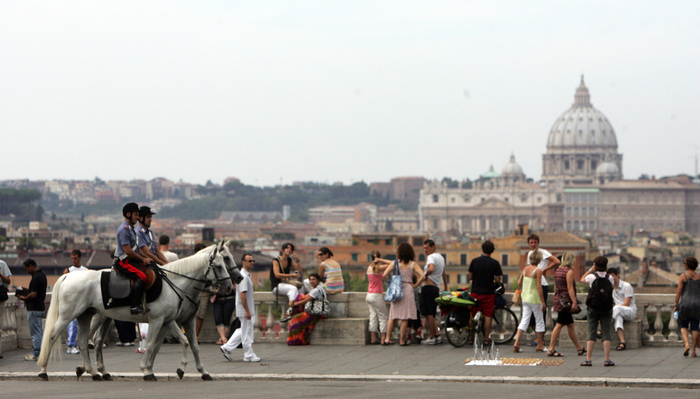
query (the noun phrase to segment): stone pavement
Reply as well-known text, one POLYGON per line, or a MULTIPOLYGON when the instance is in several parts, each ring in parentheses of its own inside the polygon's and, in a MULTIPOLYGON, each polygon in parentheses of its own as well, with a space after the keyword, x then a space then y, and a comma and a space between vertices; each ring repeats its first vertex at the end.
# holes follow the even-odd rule
MULTIPOLYGON (((214 379, 293 380, 315 379, 320 380, 372 381, 434 381, 572 385, 700 388, 700 358, 682 357, 682 348, 645 347, 612 353, 611 357, 617 367, 603 367, 602 346, 599 342, 593 356, 593 367, 579 367, 581 359, 571 345, 558 348, 565 356, 560 366, 464 366, 465 359, 472 356, 473 348, 455 348, 446 343, 441 345, 381 346, 335 346, 313 345, 302 347, 290 347, 283 344, 254 344, 254 350, 263 360, 259 363, 242 362, 242 349, 233 351, 234 362, 225 361, 217 345, 203 344, 201 350, 204 366, 214 379)), ((133 347, 107 346, 104 350, 106 366, 115 379, 142 379, 139 364, 141 357, 133 347)), ((26 349, 3 352, 4 359, 0 360, 0 379, 36 380, 39 369, 35 362, 24 361, 26 349)), ((179 365, 181 346, 177 344, 162 345, 154 367, 156 375, 160 380, 177 378, 175 371, 179 365)), ((80 356, 63 353, 62 358, 49 364, 49 377, 54 380, 75 378, 74 368, 80 363, 80 356)), ((525 353, 512 353, 509 345, 498 346, 501 357, 547 358, 545 353, 536 353, 532 347, 525 348, 525 353)), ((200 379, 189 353, 185 379, 200 379)))

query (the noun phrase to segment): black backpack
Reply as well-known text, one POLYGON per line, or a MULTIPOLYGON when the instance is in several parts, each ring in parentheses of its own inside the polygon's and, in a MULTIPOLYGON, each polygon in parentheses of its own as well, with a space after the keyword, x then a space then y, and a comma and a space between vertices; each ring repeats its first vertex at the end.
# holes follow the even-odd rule
POLYGON ((604 277, 600 277, 596 272, 596 278, 591 285, 586 301, 588 308, 598 311, 610 311, 613 307, 613 285, 609 280, 607 272, 604 277))

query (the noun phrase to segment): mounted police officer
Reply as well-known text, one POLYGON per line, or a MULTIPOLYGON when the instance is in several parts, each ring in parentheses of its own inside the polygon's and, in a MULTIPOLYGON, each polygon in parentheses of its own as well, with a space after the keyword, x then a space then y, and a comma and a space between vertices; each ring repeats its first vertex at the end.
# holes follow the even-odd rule
POLYGON ((147 206, 141 206, 139 210, 139 224, 136 229, 138 240, 139 253, 141 256, 150 258, 159 265, 164 265, 168 263, 163 253, 161 252, 159 244, 154 234, 150 229, 152 221, 152 216, 156 214, 147 206))
POLYGON ((137 235, 134 227, 139 218, 139 206, 134 202, 126 204, 123 208, 123 212, 124 220, 117 231, 117 249, 115 252, 115 261, 113 265, 117 271, 134 281, 133 288, 133 294, 130 310, 131 314, 140 314, 145 313, 142 303, 144 288, 147 278, 145 272, 139 268, 154 262, 151 258, 139 255, 139 247, 137 235))

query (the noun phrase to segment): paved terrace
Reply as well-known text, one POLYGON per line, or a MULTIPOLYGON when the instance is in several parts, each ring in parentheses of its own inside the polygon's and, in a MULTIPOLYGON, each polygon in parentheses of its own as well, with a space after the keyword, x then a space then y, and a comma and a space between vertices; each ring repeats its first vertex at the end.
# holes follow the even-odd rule
MULTIPOLYGON (((613 351, 612 358, 617 367, 603 367, 602 345, 598 344, 593 356, 593 367, 580 367, 579 363, 584 357, 577 356, 573 346, 563 346, 558 349, 566 356, 560 366, 464 366, 464 360, 472 355, 473 348, 455 348, 446 343, 441 345, 381 346, 370 345, 352 346, 312 345, 303 347, 292 347, 275 343, 254 344, 254 350, 263 360, 259 363, 242 362, 242 349, 233 351, 234 362, 230 362, 224 359, 217 345, 204 343, 201 347, 202 359, 205 367, 215 380, 266 380, 303 379, 357 381, 436 381, 566 385, 619 386, 650 387, 700 388, 700 358, 682 357, 682 347, 645 347, 618 352, 613 351)), ((115 379, 142 379, 139 364, 141 357, 132 347, 118 347, 110 345, 104 349, 106 364, 115 379)), ((39 369, 35 362, 24 361, 27 350, 17 349, 3 353, 4 359, 0 360, 0 380, 36 380, 39 369)), ((181 351, 180 344, 165 344, 156 360, 154 371, 160 380, 175 379, 181 351)), ((75 367, 80 364, 80 356, 62 353, 62 359, 51 362, 48 371, 51 380, 73 380, 75 367)), ((509 345, 497 346, 502 357, 547 358, 545 353, 535 353, 534 348, 528 347, 524 353, 512 353, 509 345)), ((187 367, 185 379, 200 379, 192 361, 187 367)))

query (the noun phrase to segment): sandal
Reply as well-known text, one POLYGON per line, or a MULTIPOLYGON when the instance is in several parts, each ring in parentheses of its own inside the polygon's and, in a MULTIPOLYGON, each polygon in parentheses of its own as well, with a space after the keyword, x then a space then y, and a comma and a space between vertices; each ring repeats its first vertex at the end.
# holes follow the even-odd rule
POLYGON ((485 339, 482 344, 482 346, 486 347, 491 346, 492 343, 491 339, 485 339))
POLYGON ((215 344, 220 346, 225 344, 227 342, 220 339, 216 342, 217 343, 215 344))
POLYGON ((690 347, 688 346, 686 346, 683 353, 683 356, 686 357, 688 356, 690 349, 690 347))
POLYGON ((615 363, 613 361, 609 360, 605 360, 604 362, 604 366, 606 367, 610 367, 615 366, 615 363))
POLYGON ((380 344, 383 346, 386 346, 393 345, 396 343, 392 341, 386 341, 380 344))
POLYGON ((580 365, 581 366, 587 367, 591 367, 592 365, 592 361, 588 360, 585 360, 581 362, 580 365))
POLYGON ((513 352, 517 353, 521 353, 525 351, 518 346, 513 346, 513 352))
POLYGON ((565 356, 555 350, 553 351, 547 351, 547 356, 550 357, 563 357, 565 356))
POLYGON ((581 349, 577 349, 577 352, 578 356, 581 356, 587 352, 586 348, 582 347, 581 349))
POLYGON ((620 343, 616 348, 616 351, 621 351, 626 350, 626 343, 622 342, 624 343, 620 343))

